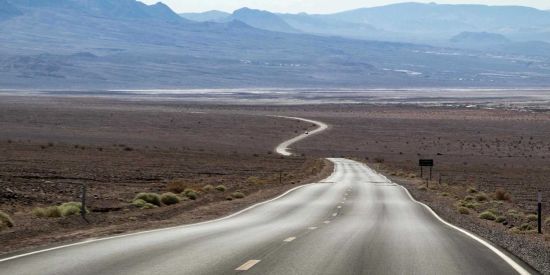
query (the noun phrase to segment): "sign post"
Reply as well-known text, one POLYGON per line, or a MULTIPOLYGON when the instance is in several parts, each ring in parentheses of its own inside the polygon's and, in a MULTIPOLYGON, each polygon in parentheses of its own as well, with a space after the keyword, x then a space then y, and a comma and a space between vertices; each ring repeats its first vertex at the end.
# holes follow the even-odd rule
POLYGON ((537 213, 538 215, 538 233, 541 234, 542 234, 542 193, 539 189, 538 193, 538 197, 537 195, 538 201, 537 213))
POLYGON ((430 175, 429 180, 432 180, 432 169, 434 165, 434 163, 433 159, 420 159, 419 161, 419 165, 421 169, 421 178, 423 178, 423 167, 430 167, 430 175))
POLYGON ((80 213, 82 218, 88 223, 90 222, 86 219, 86 186, 87 185, 83 184, 81 186, 81 206, 80 213))

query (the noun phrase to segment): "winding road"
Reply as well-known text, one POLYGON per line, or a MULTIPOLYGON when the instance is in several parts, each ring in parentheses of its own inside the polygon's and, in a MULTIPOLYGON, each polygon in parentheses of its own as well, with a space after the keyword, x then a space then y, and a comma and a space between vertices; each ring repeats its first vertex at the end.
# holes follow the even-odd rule
MULTIPOLYGON (((510 255, 495 248, 482 239, 444 222, 425 206, 413 200, 407 191, 363 164, 348 159, 330 158, 335 166, 333 174, 321 182, 297 187, 276 198, 256 205, 227 217, 207 222, 96 240, 0 259, 0 274, 45 274, 82 274, 240 274, 463 274, 528 274, 535 271, 510 255)), ((288 146, 302 138, 282 143, 276 151, 289 153, 288 146)))

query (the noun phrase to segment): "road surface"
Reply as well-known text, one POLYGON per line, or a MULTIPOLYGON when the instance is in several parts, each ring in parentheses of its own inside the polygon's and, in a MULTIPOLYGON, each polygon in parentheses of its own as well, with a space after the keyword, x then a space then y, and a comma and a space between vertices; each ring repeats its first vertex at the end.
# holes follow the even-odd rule
POLYGON ((364 165, 347 159, 329 159, 335 163, 334 173, 324 181, 300 187, 278 198, 229 217, 210 222, 83 243, 8 259, 0 260, 0 273, 8 275, 47 274, 232 274, 240 273, 257 274, 507 274, 529 273, 531 269, 510 259, 504 259, 476 240, 444 224, 425 207, 413 201, 406 191, 364 165))
POLYGON ((319 133, 327 129, 328 125, 322 122, 313 120, 296 117, 276 116, 275 117, 291 119, 298 120, 309 123, 314 124, 318 126, 317 128, 313 130, 295 137, 280 144, 276 147, 275 151, 279 154, 286 156, 291 156, 292 154, 289 147, 293 144, 308 137, 319 133))

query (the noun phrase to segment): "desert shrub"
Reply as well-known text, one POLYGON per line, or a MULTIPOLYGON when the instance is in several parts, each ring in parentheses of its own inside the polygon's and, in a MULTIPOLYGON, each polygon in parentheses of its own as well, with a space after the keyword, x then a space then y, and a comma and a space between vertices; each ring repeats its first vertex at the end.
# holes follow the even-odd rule
POLYGON ((186 188, 186 182, 185 182, 181 179, 176 179, 169 182, 168 183, 166 187, 166 189, 170 192, 178 194, 178 193, 182 193, 186 188))
POLYGON ((420 187, 419 185, 418 190, 423 191, 427 191, 427 187, 423 185, 421 186, 420 187))
POLYGON ((499 223, 502 223, 506 221, 506 218, 503 216, 498 216, 495 221, 499 223))
POLYGON ((497 189, 495 192, 495 199, 501 201, 510 201, 511 199, 511 195, 509 193, 502 189, 497 189))
POLYGON ((159 206, 149 203, 142 199, 136 199, 132 201, 132 205, 141 209, 149 209, 156 208, 159 206))
POLYGON ((475 197, 476 201, 480 202, 484 202, 489 200, 489 197, 484 193, 477 193, 475 197))
POLYGON ((523 224, 519 227, 520 232, 521 231, 529 231, 533 230, 533 226, 527 223, 525 223, 523 224))
POLYGON ((68 202, 66 203, 61 204, 63 205, 58 206, 61 216, 65 217, 73 215, 80 214, 82 206, 82 204, 77 202, 68 202))
POLYGON ((221 192, 225 192, 227 189, 227 187, 223 185, 219 185, 215 187, 215 189, 221 192))
POLYGON ((468 208, 464 207, 460 206, 462 207, 458 207, 458 212, 461 214, 468 215, 470 212, 468 208))
POLYGON ((464 206, 470 209, 476 209, 479 205, 478 203, 474 202, 469 202, 464 205, 464 206))
POLYGON ((479 218, 487 220, 492 220, 492 221, 496 220, 496 218, 495 214, 489 211, 486 211, 482 212, 479 216, 479 218))
POLYGON ((161 202, 166 205, 171 205, 179 203, 181 201, 179 197, 176 194, 169 192, 162 194, 160 197, 161 202))
POLYGON ((51 207, 39 208, 41 207, 36 208, 33 210, 33 214, 37 217, 42 218, 57 218, 62 216, 61 213, 60 209, 56 206, 49 206, 51 207))
POLYGON ((155 204, 153 205, 160 206, 161 204, 160 195, 153 193, 140 193, 135 196, 134 201, 138 199, 141 199, 148 203, 155 204))
POLYGON ((188 198, 192 200, 196 200, 198 198, 198 194, 195 191, 192 190, 182 193, 188 198))
POLYGON ((201 189, 205 192, 210 192, 214 190, 215 188, 211 185, 206 185, 201 189))
POLYGON ((234 199, 230 196, 226 196, 226 198, 225 199, 229 201, 232 201, 234 199))
POLYGON ((259 179, 261 178, 254 176, 252 176, 247 178, 247 182, 251 184, 259 184, 257 185, 264 184, 265 182, 265 180, 259 179))
POLYGON ((144 207, 147 203, 147 202, 142 199, 136 199, 132 201, 132 205, 140 208, 144 207))
POLYGON ((442 195, 440 196, 442 196, 446 197, 450 195, 448 192, 444 192, 440 194, 442 195))
POLYGON ((7 228, 13 227, 14 225, 14 223, 10 216, 7 213, 0 211, 0 230, 7 228))
POLYGON ((538 220, 538 216, 535 214, 530 214, 526 216, 526 219, 529 221, 536 221, 538 220))
POLYGON ((235 192, 231 194, 232 197, 236 199, 240 199, 245 197, 244 193, 240 192, 235 192))
POLYGON ((475 188, 471 187, 470 186, 467 190, 467 192, 473 194, 478 192, 475 188))
POLYGON ((385 159, 381 157, 375 157, 374 160, 375 163, 384 163, 385 161, 385 159))
POLYGON ((467 201, 473 201, 475 198, 473 196, 467 195, 469 196, 465 196, 464 200, 467 201))

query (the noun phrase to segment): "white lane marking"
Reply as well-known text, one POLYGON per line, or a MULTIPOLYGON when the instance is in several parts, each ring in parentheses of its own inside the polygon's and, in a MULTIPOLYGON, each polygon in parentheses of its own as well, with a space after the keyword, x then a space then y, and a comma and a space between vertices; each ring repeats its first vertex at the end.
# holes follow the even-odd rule
POLYGON ((315 184, 314 182, 309 184, 302 185, 293 188, 275 198, 262 202, 252 205, 242 210, 224 217, 212 220, 191 224, 169 227, 138 232, 112 236, 103 238, 90 239, 83 241, 65 245, 58 246, 13 256, 4 259, 0 259, 0 263, 24 257, 57 250, 96 242, 109 240, 145 234, 172 230, 176 229, 180 229, 212 223, 221 221, 229 219, 251 210, 262 205, 275 201, 282 198, 286 196, 290 193, 299 189, 315 184))
POLYGON ((291 242, 295 240, 297 238, 295 237, 290 237, 286 239, 285 238, 284 242, 291 242))
MULTIPOLYGON (((421 205, 427 209, 429 213, 436 217, 440 222, 449 227, 458 231, 475 240, 489 249, 493 252, 508 264, 520 274, 523 275, 528 275, 532 274, 526 270, 519 264, 507 255, 483 239, 466 230, 452 224, 444 220, 427 205, 423 203, 416 200, 403 185, 397 185, 404 189, 408 196, 412 201, 421 205)), ((383 175, 378 173, 380 176, 384 177, 391 182, 388 178, 383 175)), ((367 166, 367 168, 373 171, 370 167, 367 166)))
POLYGON ((326 220, 328 221, 324 221, 324 224, 328 224, 332 221, 326 220))
POLYGON ((343 207, 341 206, 337 206, 338 209, 341 209, 343 207))
POLYGON ((318 128, 290 139, 280 144, 275 148, 275 152, 281 155, 285 156, 289 156, 293 155, 289 150, 289 146, 305 138, 323 131, 327 129, 328 125, 322 122, 297 117, 277 116, 271 116, 273 117, 291 119, 302 121, 314 124, 318 126, 318 128))
POLYGON ((259 260, 250 260, 248 261, 234 270, 238 271, 246 271, 253 267, 255 265, 261 261, 259 260))
POLYGON ((337 213, 333 213, 332 216, 335 217, 339 214, 337 213))
POLYGON ((311 230, 315 230, 318 228, 316 227, 310 227, 307 229, 311 230))

